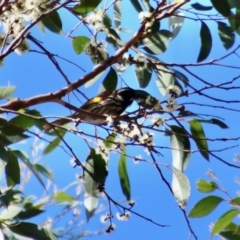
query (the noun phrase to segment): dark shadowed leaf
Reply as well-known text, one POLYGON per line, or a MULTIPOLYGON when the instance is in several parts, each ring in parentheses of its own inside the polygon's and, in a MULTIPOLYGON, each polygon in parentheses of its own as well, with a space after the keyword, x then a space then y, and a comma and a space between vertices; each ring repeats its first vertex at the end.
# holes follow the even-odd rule
POLYGON ((49 229, 43 228, 39 229, 39 225, 34 224, 34 223, 25 222, 21 222, 8 227, 13 232, 20 235, 38 240, 42 239, 47 240, 57 240, 57 238, 49 229))
POLYGON ((223 122, 218 119, 212 118, 214 119, 205 120, 199 119, 198 121, 205 123, 208 123, 216 125, 224 129, 228 128, 228 126, 223 122))
POLYGON ((220 217, 214 225, 213 229, 212 230, 211 237, 216 234, 220 232, 232 222, 233 218, 237 216, 240 212, 240 210, 236 209, 232 209, 230 210, 220 217))
POLYGON ((131 190, 130 183, 127 170, 127 158, 125 154, 126 154, 126 149, 124 149, 119 159, 118 168, 118 172, 121 186, 123 193, 128 201, 131 199, 131 190))
POLYGON ((8 153, 4 146, 3 147, 0 143, 0 160, 5 161, 3 162, 7 162, 9 157, 8 153))
POLYGON ((52 32, 55 33, 61 33, 62 31, 62 22, 60 16, 57 11, 55 11, 49 14, 41 20, 42 24, 48 29, 52 32))
POLYGON ((53 180, 53 177, 51 173, 52 172, 50 172, 43 166, 39 164, 33 164, 34 168, 35 166, 36 171, 37 171, 50 180, 54 181, 53 180))
POLYGON ((230 201, 230 205, 231 204, 235 206, 238 206, 239 208, 240 204, 240 197, 237 197, 233 199, 230 201))
POLYGON ((206 138, 204 131, 201 124, 198 120, 194 119, 189 121, 190 127, 191 132, 193 139, 197 145, 200 152, 203 157, 207 160, 209 160, 208 144, 206 138))
POLYGON ((100 87, 99 92, 102 92, 107 90, 110 91, 115 90, 117 86, 118 80, 118 76, 115 70, 111 67, 110 68, 110 69, 106 76, 105 77, 100 87))
POLYGON ((28 208, 24 211, 21 211, 18 215, 17 217, 22 220, 25 220, 36 216, 46 211, 39 209, 39 207, 35 206, 31 206, 33 207, 28 208))
POLYGON ((7 190, 3 192, 4 191, 1 191, 0 198, 0 204, 1 208, 3 206, 7 208, 9 208, 7 207, 19 198, 17 196, 22 194, 22 192, 18 190, 15 190, 11 188, 7 190))
POLYGON ((86 45, 87 44, 91 41, 90 40, 88 37, 84 36, 76 36, 78 37, 73 37, 72 41, 72 45, 74 50, 77 54, 81 54, 84 50, 86 45))
POLYGON ((201 23, 200 36, 201 42, 201 46, 199 54, 197 61, 198 62, 200 62, 206 59, 210 53, 212 46, 212 38, 211 33, 207 25, 202 21, 201 23))
POLYGON ((144 46, 145 44, 144 50, 151 54, 159 54, 165 52, 168 46, 168 43, 171 37, 172 37, 172 33, 170 31, 166 30, 161 30, 159 31, 153 32, 152 36, 150 38, 146 38, 143 40, 144 46))
POLYGON ((219 21, 217 22, 218 26, 218 33, 223 45, 227 50, 231 48, 233 45, 235 41, 235 34, 232 28, 225 23, 223 22, 219 22, 219 21))
POLYGON ((150 66, 147 65, 149 64, 140 65, 139 63, 137 66, 136 64, 134 70, 140 87, 143 88, 147 87, 151 79, 152 74, 152 70, 150 66))
POLYGON ((208 193, 212 192, 217 189, 218 189, 218 185, 214 182, 209 182, 202 179, 201 179, 197 181, 197 187, 198 191, 204 193, 208 193))
POLYGON ((174 73, 176 78, 180 80, 184 85, 186 87, 187 87, 189 83, 189 79, 185 76, 187 75, 185 75, 179 71, 175 69, 172 69, 172 70, 174 73))
POLYGON ((137 12, 139 12, 139 13, 143 11, 141 6, 138 0, 130 0, 130 1, 137 12))
POLYGON ((188 164, 190 158, 190 154, 191 148, 189 138, 188 139, 186 130, 177 126, 172 125, 170 127, 172 131, 172 133, 170 137, 172 153, 172 163, 173 167, 181 172, 183 172, 186 168, 188 164))
POLYGON ((192 6, 192 7, 197 10, 202 11, 207 11, 212 10, 213 7, 211 6, 205 6, 199 3, 195 3, 190 5, 192 6))
POLYGON ((80 4, 78 4, 74 7, 73 7, 72 11, 77 14, 80 15, 85 15, 92 11, 98 6, 101 1, 102 0, 90 0, 92 1, 86 0, 82 0, 80 4))
POLYGON ((16 91, 16 87, 14 86, 7 86, 3 87, 0 87, 0 99, 4 99, 10 96, 16 91))
POLYGON ((209 196, 200 200, 191 210, 188 215, 189 217, 194 218, 199 218, 207 215, 211 213, 224 199, 220 197, 216 196, 209 196))
POLYGON ((240 238, 240 226, 232 222, 226 227, 225 228, 226 231, 221 232, 218 234, 228 240, 239 240, 240 238))
POLYGON ((220 0, 222 1, 216 0, 211 0, 212 3, 215 9, 221 14, 225 17, 229 17, 231 14, 230 6, 228 2, 228 0, 220 0))
POLYGON ((5 171, 7 184, 9 186, 15 186, 15 185, 20 183, 20 169, 17 157, 13 154, 13 153, 9 148, 8 153, 8 161, 5 167, 5 171))

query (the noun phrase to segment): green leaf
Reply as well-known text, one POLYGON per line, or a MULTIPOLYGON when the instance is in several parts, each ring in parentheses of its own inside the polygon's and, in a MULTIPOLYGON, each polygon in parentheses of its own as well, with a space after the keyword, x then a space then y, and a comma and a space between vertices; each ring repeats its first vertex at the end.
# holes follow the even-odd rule
POLYGON ((9 226, 9 230, 10 230, 15 233, 26 237, 32 238, 36 240, 44 239, 45 240, 57 240, 56 236, 48 229, 43 227, 44 228, 39 229, 39 225, 33 224, 35 223, 24 222, 20 222, 17 224, 15 224, 11 226, 9 226))
POLYGON ((177 202, 183 209, 186 207, 190 194, 190 183, 186 175, 180 171, 174 168, 173 169, 172 188, 174 195, 175 198, 177 202))
POLYGON ((237 216, 240 212, 240 211, 236 209, 233 209, 228 211, 223 215, 222 215, 214 225, 213 229, 212 230, 211 237, 216 234, 220 232, 231 223, 233 218, 237 216))
POLYGON ((225 129, 229 127, 223 122, 218 119, 212 118, 213 119, 205 120, 199 119, 198 121, 200 122, 214 124, 222 128, 223 129, 225 129))
POLYGON ((17 150, 13 150, 12 152, 17 158, 21 159, 24 163, 32 172, 35 176, 39 182, 43 187, 45 190, 45 185, 39 173, 38 172, 38 171, 35 166, 31 163, 29 158, 27 154, 23 151, 17 150))
MULTIPOLYGON (((237 230, 233 230, 231 231, 224 231, 219 233, 220 236, 227 240, 239 240, 240 238, 240 233, 238 232, 235 231, 237 230)), ((240 227, 239 225, 238 228, 240 227)))
POLYGON ((175 38, 179 33, 181 29, 182 25, 184 21, 184 14, 180 12, 176 12, 175 15, 170 16, 169 21, 169 27, 172 33, 172 38, 175 38))
POLYGON ((201 179, 197 181, 197 188, 199 192, 208 193, 212 192, 217 189, 218 189, 218 185, 214 182, 208 182, 202 179, 201 179))
POLYGON ((121 42, 122 41, 117 41, 120 40, 121 40, 118 34, 114 29, 110 28, 108 30, 108 34, 106 38, 106 41, 112 45, 115 49, 117 49, 121 42), (114 38, 115 36, 115 40, 114 38))
POLYGON ((160 92, 163 96, 166 96, 168 93, 168 87, 171 85, 175 85, 175 78, 171 71, 167 68, 163 66, 158 66, 157 76, 156 84, 160 92))
POLYGON ((218 33, 223 45, 227 51, 229 49, 234 45, 235 39, 235 35, 233 29, 225 23, 223 22, 219 22, 219 21, 217 22, 218 26, 218 33))
POLYGON ((15 185, 20 183, 20 169, 17 157, 13 154, 13 153, 9 148, 8 153, 8 161, 6 165, 5 170, 7 185, 10 186, 15 186, 15 185))
POLYGON ((106 76, 105 77, 100 87, 99 92, 102 92, 107 90, 108 91, 112 91, 116 89, 118 81, 118 76, 115 70, 111 67, 110 68, 110 69, 106 76))
POLYGON ((39 207, 33 206, 29 208, 28 207, 25 211, 21 211, 17 216, 19 219, 23 220, 31 218, 37 216, 42 213, 46 211, 39 209, 39 207))
POLYGON ((4 99, 10 96, 16 91, 16 87, 14 86, 7 86, 3 87, 0 87, 0 99, 4 99))
POLYGON ((85 47, 90 41, 90 39, 88 37, 84 36, 76 36, 78 37, 73 37, 72 41, 72 45, 75 52, 77 52, 75 53, 79 55, 80 54, 84 51, 85 47))
POLYGON ((120 157, 118 167, 118 172, 121 186, 123 193, 128 201, 131 199, 131 190, 129 178, 127 170, 126 150, 125 148, 124 148, 120 157))
POLYGON ((229 5, 228 0, 220 0, 222 1, 216 0, 211 0, 212 3, 214 8, 221 14, 225 17, 229 17, 231 14, 230 6, 229 5))
POLYGON ((238 8, 240 5, 240 1, 238 0, 228 0, 228 5, 229 3, 230 8, 238 8))
POLYGON ((211 33, 207 25, 202 21, 201 22, 200 36, 201 40, 201 46, 199 54, 197 61, 198 62, 200 62, 206 59, 210 53, 212 46, 212 38, 211 33))
POLYGON ((170 31, 166 30, 158 30, 160 31, 153 32, 153 34, 149 37, 151 38, 145 38, 144 37, 143 42, 145 46, 144 48, 145 50, 146 51, 151 54, 159 54, 165 52, 168 46, 168 41, 169 43, 170 38, 172 38, 172 34, 170 31))
POLYGON ((207 160, 209 160, 208 144, 206 138, 204 131, 201 124, 198 120, 194 119, 187 122, 190 124, 190 128, 193 139, 197 145, 200 152, 203 157, 207 160))
POLYGON ((173 167, 181 172, 183 172, 186 168, 188 164, 190 157, 190 152, 191 148, 189 138, 188 138, 186 130, 177 126, 171 125, 170 127, 172 131, 172 133, 170 137, 171 144, 172 158, 172 163, 173 167))
POLYGON ((143 88, 147 87, 151 79, 152 73, 152 68, 146 64, 142 64, 144 65, 137 64, 134 69, 139 85, 139 87, 143 88))
POLYGON ((59 203, 70 202, 75 200, 75 198, 74 198, 70 195, 64 192, 56 192, 55 194, 54 192, 53 199, 59 203))
POLYGON ((111 148, 113 144, 114 140, 115 142, 116 136, 115 134, 111 134, 103 141, 104 145, 108 148, 111 148))
POLYGON ((51 13, 44 17, 41 21, 44 26, 52 32, 57 34, 62 32, 62 22, 60 16, 57 11, 55 11, 51 13))
POLYGON ((139 13, 143 11, 142 7, 140 6, 142 5, 140 5, 138 0, 130 0, 130 1, 137 12, 139 12, 139 13))
POLYGON ((52 172, 49 172, 46 168, 39 164, 33 164, 33 165, 37 171, 43 175, 50 180, 53 181, 53 177, 51 173, 52 172))
POLYGON ((207 215, 211 213, 224 199, 220 197, 216 196, 209 196, 200 200, 191 210, 188 215, 190 217, 195 218, 199 218, 207 215))
POLYGON ((1 211, 0 216, 1 220, 8 220, 8 219, 10 220, 16 217, 23 209, 23 205, 21 204, 12 204, 7 208, 5 208, 1 211))
POLYGON ((5 161, 3 162, 8 162, 9 156, 7 150, 6 151, 5 147, 3 147, 0 143, 0 160, 5 161))
POLYGON ((11 188, 7 190, 3 192, 1 192, 0 197, 0 202, 1 206, 3 206, 7 208, 14 202, 19 198, 15 196, 22 194, 22 192, 18 190, 15 190, 11 188))
POLYGON ((231 204, 235 206, 240 206, 240 197, 238 197, 233 199, 230 201, 230 205, 231 204))
POLYGON ((98 205, 99 199, 100 198, 96 195, 90 195, 86 192, 84 195, 84 204, 87 220, 88 222, 89 220, 92 216, 93 216, 98 205))
POLYGON ((195 3, 190 5, 192 6, 192 7, 197 10, 202 11, 207 11, 212 10, 213 7, 211 6, 205 6, 199 3, 195 3))
POLYGON ((58 136, 51 141, 46 147, 43 151, 44 156, 46 154, 48 154, 55 150, 59 145, 62 140, 62 139, 66 133, 66 131, 60 135, 62 136, 60 137, 58 136))
POLYGON ((116 1, 114 4, 114 19, 115 27, 118 28, 121 26, 121 3, 120 1, 116 1))
POLYGON ((86 0, 82 0, 80 4, 78 4, 74 7, 73 7, 72 11, 77 14, 80 15, 85 15, 91 12, 98 6, 101 1, 102 0, 90 0, 92 1, 86 0))
POLYGON ((189 84, 189 79, 185 76, 187 75, 185 75, 179 71, 174 69, 172 69, 173 72, 176 78, 180 80, 184 85, 186 88, 189 84))

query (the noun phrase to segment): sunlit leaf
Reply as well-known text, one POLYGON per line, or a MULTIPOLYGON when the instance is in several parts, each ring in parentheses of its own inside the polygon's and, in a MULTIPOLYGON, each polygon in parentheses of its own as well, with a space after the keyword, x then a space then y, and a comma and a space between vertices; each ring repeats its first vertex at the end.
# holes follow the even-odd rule
POLYGON ((0 215, 0 218, 3 220, 11 219, 17 216, 23 209, 23 205, 21 204, 12 204, 7 207, 9 208, 5 208, 1 211, 0 215))
POLYGON ((104 144, 107 148, 111 148, 116 138, 116 135, 112 134, 111 134, 104 140, 104 144))
POLYGON ((168 43, 171 37, 172 37, 172 33, 170 31, 166 30, 158 30, 160 31, 153 32, 153 33, 150 38, 144 38, 143 42, 145 46, 144 49, 145 50, 149 53, 152 54, 159 54, 165 52, 168 46, 168 43))
POLYGON ((212 192, 217 189, 218 189, 218 185, 214 182, 209 182, 202 179, 201 179, 197 181, 197 188, 199 192, 208 193, 212 192))
POLYGON ((84 195, 84 204, 87 220, 87 221, 93 216, 96 209, 98 205, 99 199, 100 198, 96 195, 90 195, 86 192, 84 195))
POLYGON ((54 192, 53 198, 54 200, 60 203, 68 202, 66 203, 68 203, 75 200, 75 198, 74 198, 70 195, 64 192, 56 192, 55 194, 54 192))
POLYGON ((39 164, 33 164, 34 168, 35 166, 36 171, 37 171, 43 175, 50 180, 54 181, 53 180, 53 177, 51 173, 52 172, 50 172, 43 166, 39 164))
POLYGON ((16 91, 16 87, 14 86, 7 86, 3 87, 0 87, 0 99, 4 99, 10 96, 16 91))
POLYGON ((211 0, 212 3, 215 9, 221 14, 225 17, 229 17, 231 14, 230 6, 229 5, 228 0, 220 0, 222 1, 216 0, 211 0))
POLYGON ((234 205, 235 206, 240 206, 240 197, 235 197, 237 198, 231 199, 230 204, 234 205))
POLYGON ((41 20, 42 24, 48 29, 52 32, 55 33, 61 33, 62 31, 62 22, 60 16, 57 11, 55 11, 51 13, 46 16, 42 19, 41 20))
POLYGON ((186 130, 177 126, 171 125, 170 127, 172 131, 172 133, 170 137, 171 144, 172 158, 172 163, 173 167, 181 172, 183 172, 186 168, 188 164, 189 161, 191 148, 189 138, 188 138, 186 130))
POLYGON ((172 184, 172 188, 174 196, 177 202, 181 207, 181 208, 185 208, 187 204, 190 194, 190 183, 186 175, 180 171, 174 168, 173 171, 172 184))
POLYGON ((131 199, 131 190, 129 178, 127 168, 126 150, 127 149, 124 149, 119 159, 118 168, 118 172, 121 186, 123 193, 128 201, 131 199))
POLYGON ((121 23, 121 3, 120 1, 116 1, 114 4, 114 20, 115 26, 116 28, 120 27, 121 23))
POLYGON ((99 4, 102 0, 90 0, 92 1, 86 0, 82 0, 80 4, 78 4, 74 7, 73 7, 72 11, 77 14, 80 15, 85 15, 94 10, 99 4))
POLYGON ((194 119, 189 121, 188 121, 190 125, 190 128, 193 139, 197 145, 200 152, 203 157, 207 160, 209 160, 208 144, 206 138, 204 131, 201 124, 198 120, 194 119))
POLYGON ((201 11, 207 11, 212 10, 213 7, 211 6, 205 6, 201 4, 196 2, 196 3, 190 5, 195 9, 201 11))
POLYGON ((115 70, 111 67, 110 68, 110 69, 103 81, 100 87, 99 92, 102 92, 107 90, 110 91, 115 90, 117 86, 118 80, 118 76, 115 70))
POLYGON ((140 87, 143 88, 147 87, 151 79, 152 73, 152 68, 146 64, 140 65, 141 64, 136 64, 134 70, 140 87))
POLYGON ((195 218, 199 218, 207 215, 211 213, 224 199, 220 197, 216 196, 209 196, 200 200, 191 210, 188 215, 190 217, 195 218))
POLYGON ((200 36, 201 42, 201 46, 199 54, 197 61, 198 62, 200 62, 206 59, 210 53, 212 46, 212 38, 211 33, 207 25, 202 21, 201 22, 200 36))
POLYGON ((86 45, 90 42, 90 39, 88 37, 84 36, 76 36, 78 37, 73 37, 72 40, 72 45, 74 50, 77 54, 81 54, 84 50, 86 45))
POLYGON ((179 33, 181 29, 182 25, 184 21, 184 14, 180 12, 177 12, 176 15, 174 15, 170 16, 169 21, 169 27, 172 33, 172 38, 175 38, 179 33))
POLYGON ((171 71, 167 68, 162 66, 158 66, 158 72, 156 73, 158 78, 157 77, 156 84, 160 92, 163 96, 166 96, 168 93, 168 87, 175 84, 175 78, 171 71))
POLYGON ((234 44, 235 40, 235 36, 234 32, 232 28, 226 24, 227 23, 217 21, 218 27, 218 33, 223 45, 227 50, 231 48, 234 44))
POLYGON ((216 234, 220 232, 231 223, 233 218, 237 216, 240 212, 240 210, 236 209, 232 209, 228 211, 225 214, 220 217, 214 225, 211 233, 211 237, 216 234))

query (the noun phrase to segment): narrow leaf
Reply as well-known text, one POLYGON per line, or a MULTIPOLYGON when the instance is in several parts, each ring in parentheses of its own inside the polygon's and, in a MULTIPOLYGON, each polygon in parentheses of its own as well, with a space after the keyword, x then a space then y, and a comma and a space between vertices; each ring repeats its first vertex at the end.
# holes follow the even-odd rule
POLYGON ((192 7, 197 10, 202 11, 207 11, 212 10, 213 7, 211 6, 205 6, 199 3, 195 3, 190 5, 192 6, 192 7))
POLYGON ((169 27, 172 33, 172 38, 175 38, 179 33, 181 29, 182 25, 184 21, 184 14, 180 12, 177 12, 176 15, 174 15, 170 16, 169 21, 169 27))
POLYGON ((186 175, 180 171, 174 168, 173 170, 172 187, 173 193, 175 198, 177 202, 183 209, 186 207, 190 194, 190 183, 186 175))
POLYGON ((224 46, 226 50, 230 49, 233 45, 235 41, 235 35, 233 29, 225 23, 223 22, 219 22, 219 21, 217 22, 218 26, 218 33, 223 45, 224 46))
POLYGON ((171 144, 172 158, 172 163, 173 167, 181 172, 183 172, 186 168, 188 164, 190 157, 190 150, 191 150, 189 138, 188 138, 186 130, 181 128, 177 126, 171 125, 173 126, 170 126, 172 133, 170 137, 171 144))
POLYGON ((190 217, 195 218, 199 218, 205 216, 209 214, 223 201, 225 200, 220 197, 216 196, 209 196, 200 200, 191 210, 188 215, 190 217))
POLYGON ((99 197, 95 195, 90 195, 86 192, 84 195, 84 204, 87 220, 88 222, 89 220, 92 216, 93 216, 98 205, 99 199, 99 197))
POLYGON ((102 0, 90 0, 92 1, 86 0, 82 0, 81 3, 76 5, 76 6, 71 10, 75 13, 79 15, 85 15, 92 11, 98 6, 101 1, 102 0))
POLYGON ((127 170, 127 164, 126 153, 126 149, 124 149, 120 157, 118 167, 118 172, 121 186, 123 193, 128 201, 131 199, 131 190, 130 183, 127 170))
POLYGON ((64 192, 56 192, 55 194, 54 192, 53 198, 54 200, 60 203, 68 202, 68 203, 75 200, 72 196, 64 192))
POLYGON ((233 199, 230 201, 230 205, 231 204, 235 206, 238 206, 239 208, 240 204, 240 197, 237 197, 233 199))
POLYGON ((218 126, 222 128, 223 129, 225 129, 229 127, 223 122, 218 119, 212 118, 213 119, 205 120, 199 119, 198 121, 200 122, 213 124, 218 126))
POLYGON ((107 90, 108 91, 112 91, 116 89, 118 81, 118 77, 116 72, 111 66, 110 69, 103 81, 100 87, 99 92, 102 92, 107 90))
POLYGON ((52 153, 51 152, 53 151, 57 148, 62 140, 62 139, 64 136, 66 132, 65 130, 65 133, 60 137, 58 136, 51 141, 46 147, 43 151, 44 156, 46 154, 52 153))
POLYGON ((198 62, 200 62, 206 59, 210 53, 212 46, 212 38, 211 33, 207 25, 202 21, 201 23, 200 36, 201 42, 201 46, 199 54, 197 61, 198 62))
POLYGON ((191 132, 193 139, 197 145, 200 152, 203 157, 207 160, 209 160, 208 144, 206 138, 204 131, 201 124, 198 120, 194 119, 189 121, 190 127, 191 132))
POLYGON ((121 1, 116 1, 114 5, 114 19, 115 27, 118 28, 120 27, 121 23, 121 1))
POLYGON ((139 12, 139 13, 143 11, 141 6, 138 0, 130 0, 130 1, 137 12, 139 12))
POLYGON ((4 99, 10 96, 16 91, 16 87, 14 86, 8 86, 4 87, 0 87, 0 99, 4 99))
POLYGON ((240 212, 240 211, 236 209, 231 209, 233 210, 230 210, 220 217, 216 223, 215 224, 212 230, 211 237, 216 234, 220 232, 231 223, 233 218, 237 216, 240 212))

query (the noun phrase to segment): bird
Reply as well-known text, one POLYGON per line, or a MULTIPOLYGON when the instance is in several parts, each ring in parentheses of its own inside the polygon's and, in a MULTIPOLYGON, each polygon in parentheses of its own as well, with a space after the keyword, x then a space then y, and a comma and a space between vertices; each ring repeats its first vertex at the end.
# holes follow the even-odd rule
POLYGON ((105 91, 92 98, 82 105, 79 109, 85 111, 90 112, 89 116, 83 116, 83 112, 76 112, 70 115, 65 118, 58 119, 49 123, 46 123, 43 128, 45 132, 46 132, 52 129, 52 126, 62 126, 72 121, 70 119, 77 119, 84 120, 84 122, 90 123, 98 125, 107 121, 103 118, 97 118, 97 115, 109 115, 113 117, 120 116, 133 102, 136 98, 136 90, 129 87, 125 87, 116 90, 110 91, 105 91), (96 114, 96 117, 91 115, 96 114))

